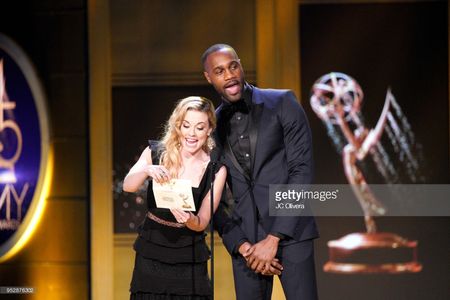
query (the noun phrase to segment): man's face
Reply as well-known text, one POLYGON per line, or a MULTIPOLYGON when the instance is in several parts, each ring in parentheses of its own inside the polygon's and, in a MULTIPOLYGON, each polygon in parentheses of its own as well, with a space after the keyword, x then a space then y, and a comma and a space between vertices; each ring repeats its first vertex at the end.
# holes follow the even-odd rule
POLYGON ((240 63, 240 61, 235 53, 230 49, 225 48, 210 54, 205 61, 205 68, 204 75, 209 83, 213 85, 217 92, 225 99, 231 102, 237 101, 241 99, 244 85, 244 72, 240 63))

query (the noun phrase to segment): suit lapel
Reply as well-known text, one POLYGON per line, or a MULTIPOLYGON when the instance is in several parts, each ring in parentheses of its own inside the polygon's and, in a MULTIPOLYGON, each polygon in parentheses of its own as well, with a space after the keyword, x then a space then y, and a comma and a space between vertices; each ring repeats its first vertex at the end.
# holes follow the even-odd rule
POLYGON ((258 136, 258 131, 263 110, 264 105, 265 104, 262 103, 258 104, 254 104, 252 105, 250 122, 249 127, 249 133, 250 145, 252 161, 251 168, 252 166, 252 173, 254 172, 255 168, 255 164, 256 148, 258 136))
POLYGON ((226 127, 226 123, 223 119, 222 120, 223 116, 220 110, 219 115, 217 132, 218 134, 218 138, 222 147, 223 147, 224 151, 225 154, 232 163, 237 170, 247 179, 250 179, 248 174, 244 171, 238 162, 231 148, 231 146, 228 139, 228 131, 229 129, 227 125, 226 127))

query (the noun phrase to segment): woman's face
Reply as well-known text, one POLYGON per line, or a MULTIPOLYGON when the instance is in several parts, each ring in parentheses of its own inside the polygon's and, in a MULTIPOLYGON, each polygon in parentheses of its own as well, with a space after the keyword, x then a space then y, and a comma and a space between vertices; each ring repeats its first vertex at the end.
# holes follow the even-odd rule
POLYGON ((189 153, 194 154, 201 149, 206 142, 209 134, 211 133, 211 129, 209 125, 208 115, 204 112, 193 110, 189 110, 182 121, 180 131, 181 129, 181 141, 180 141, 183 150, 189 153))

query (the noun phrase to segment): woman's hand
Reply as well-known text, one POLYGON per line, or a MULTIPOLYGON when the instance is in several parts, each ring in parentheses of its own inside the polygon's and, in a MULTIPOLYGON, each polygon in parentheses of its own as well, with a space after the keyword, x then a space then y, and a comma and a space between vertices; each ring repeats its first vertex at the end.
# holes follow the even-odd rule
POLYGON ((191 212, 187 212, 180 209, 173 208, 169 209, 176 219, 178 223, 182 223, 183 224, 188 222, 190 218, 195 218, 195 217, 191 212))
POLYGON ((146 165, 144 169, 145 173, 150 177, 156 182, 159 183, 163 183, 169 181, 171 179, 169 171, 163 166, 161 165, 146 165))
POLYGON ((199 225, 200 222, 199 217, 195 215, 191 212, 187 212, 180 209, 171 208, 173 209, 169 209, 176 219, 178 223, 186 224, 187 227, 193 230, 197 230, 196 229, 200 224, 199 225))

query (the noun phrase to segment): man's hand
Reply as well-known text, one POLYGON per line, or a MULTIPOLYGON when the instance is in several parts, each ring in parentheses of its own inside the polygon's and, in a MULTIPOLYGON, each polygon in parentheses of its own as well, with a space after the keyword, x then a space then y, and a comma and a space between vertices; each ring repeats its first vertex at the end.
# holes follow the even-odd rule
POLYGON ((238 250, 241 255, 247 260, 246 256, 245 255, 249 249, 250 249, 252 245, 248 242, 244 242, 239 248, 238 250))
POLYGON ((271 263, 269 269, 266 269, 266 268, 260 273, 263 275, 271 276, 276 275, 280 275, 283 268, 278 259, 276 258, 274 258, 271 263))
POLYGON ((282 269, 277 260, 274 260, 278 248, 279 238, 269 234, 265 239, 255 244, 248 249, 243 255, 247 262, 247 266, 253 270, 257 273, 271 273, 271 270, 278 269, 278 265, 282 269))
MULTIPOLYGON (((263 275, 271 276, 276 275, 280 275, 283 268, 278 259, 277 258, 273 258, 273 259, 270 263, 269 267, 264 269, 261 273, 263 275)), ((247 262, 250 256, 253 251, 254 250, 249 251, 252 247, 252 246, 249 242, 245 242, 240 246, 238 250, 241 255, 242 255, 247 262)))

